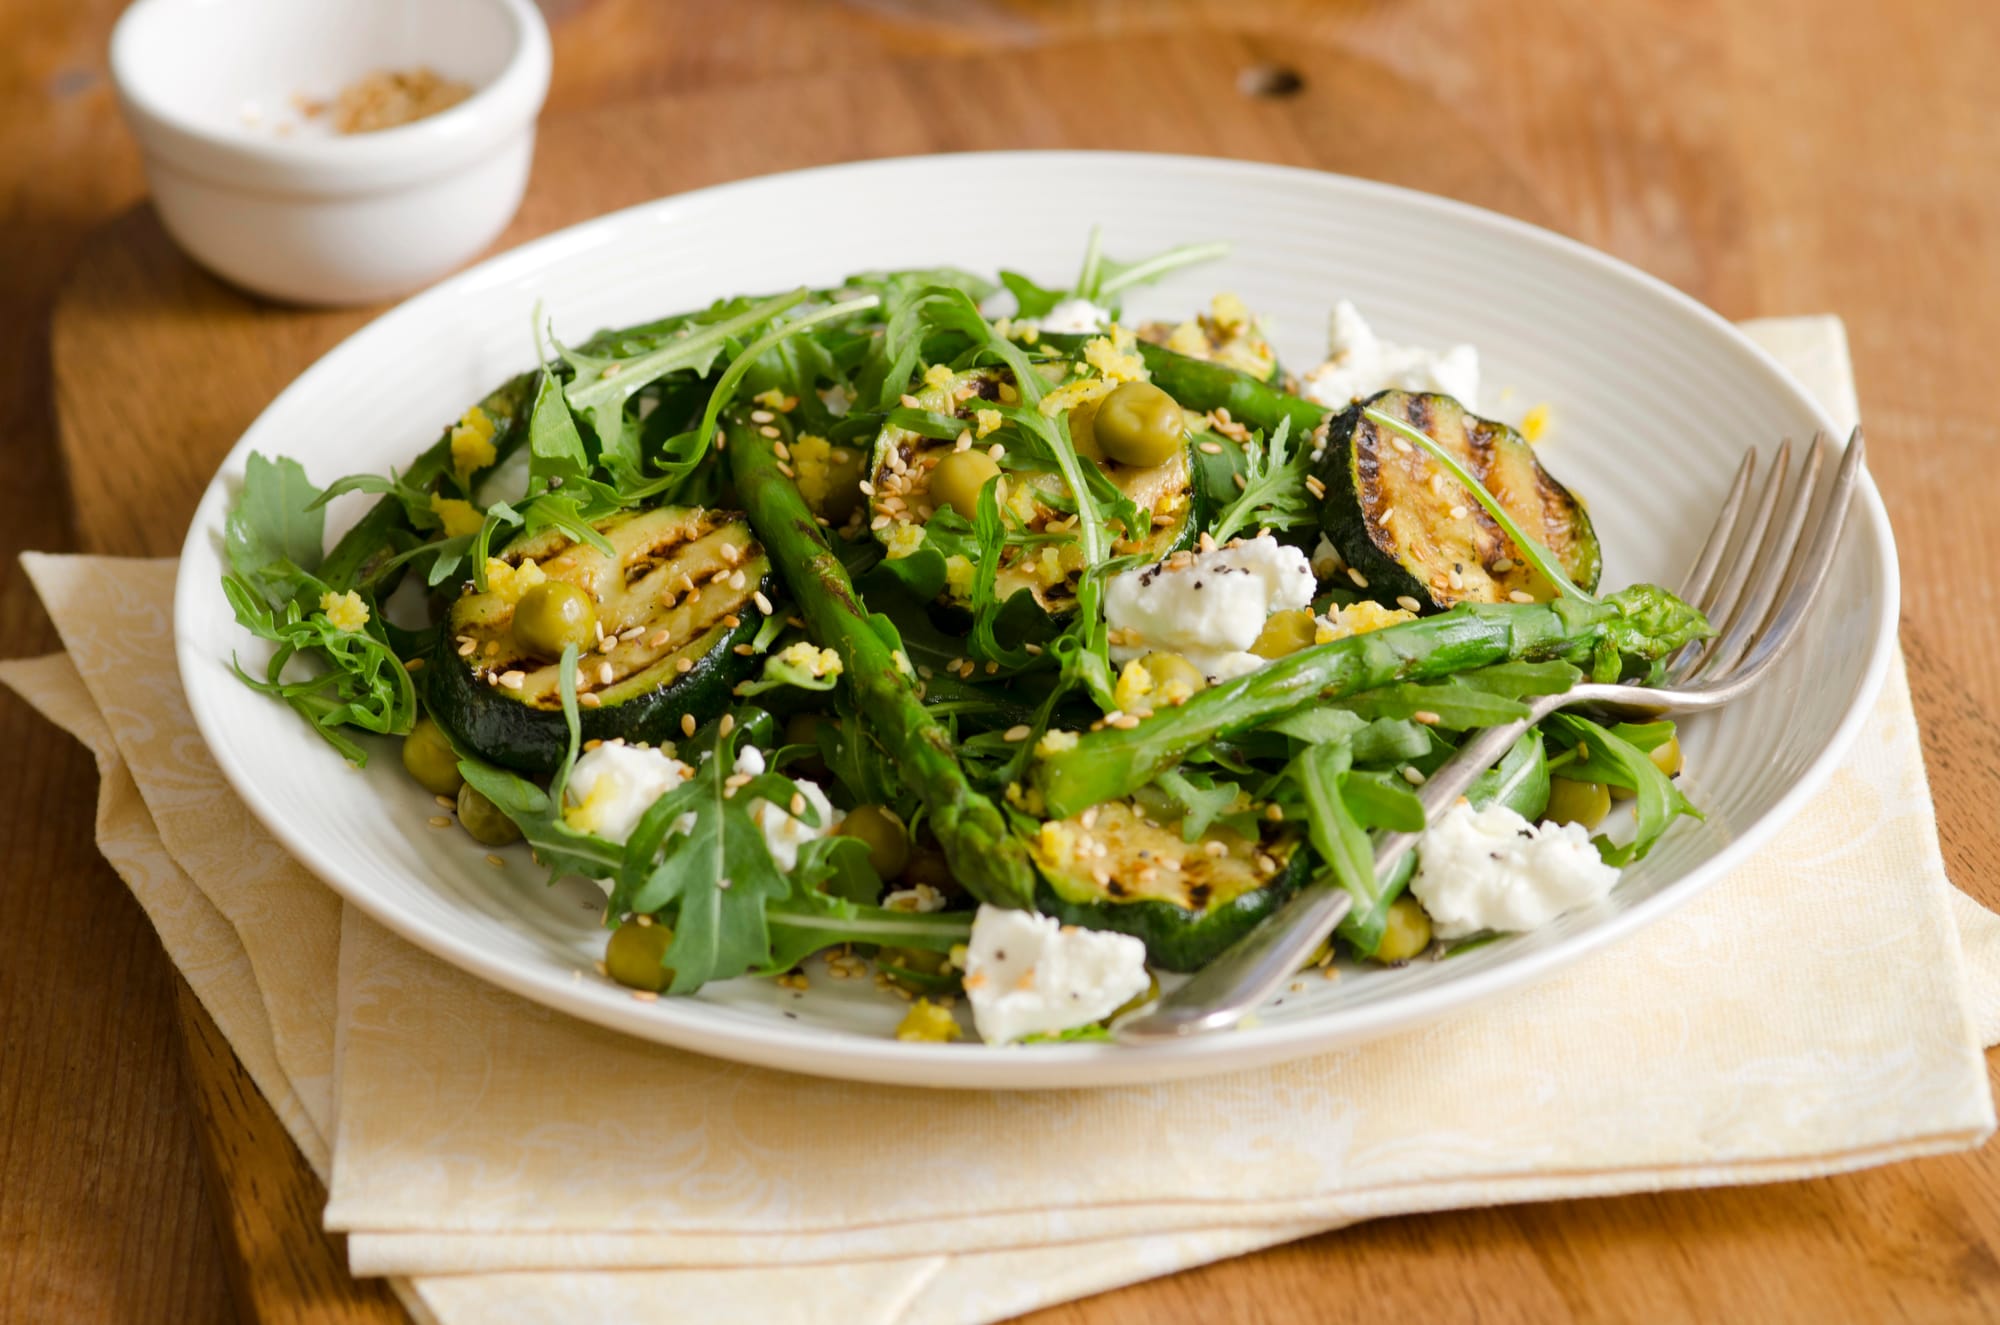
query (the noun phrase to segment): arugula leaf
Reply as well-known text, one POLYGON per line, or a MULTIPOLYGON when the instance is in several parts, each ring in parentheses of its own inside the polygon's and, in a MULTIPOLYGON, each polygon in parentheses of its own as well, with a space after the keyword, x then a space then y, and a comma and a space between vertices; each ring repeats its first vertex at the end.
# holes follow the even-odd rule
POLYGON ((1604 782, 1634 791, 1636 828, 1634 840, 1620 847, 1599 839, 1599 848, 1607 863, 1621 866, 1642 858, 1676 818, 1684 814, 1699 819, 1704 817, 1672 780, 1656 766, 1646 752, 1614 732, 1571 712, 1552 714, 1544 724, 1565 745, 1588 752, 1563 767, 1563 776, 1604 782))
POLYGON ((1209 531, 1217 542, 1224 542, 1245 529, 1267 527, 1276 530, 1288 529, 1316 518, 1316 509, 1306 482, 1312 463, 1310 448, 1300 444, 1294 450, 1290 441, 1290 418, 1282 418, 1267 442, 1255 437, 1243 447, 1246 466, 1239 495, 1221 513, 1209 531))
POLYGON ((322 560, 325 524, 320 491, 312 484, 297 461, 282 457, 273 461, 253 451, 246 462, 244 480, 225 522, 224 549, 232 572, 258 587, 273 606, 291 599, 322 560))
POLYGON ((1038 319, 1047 315, 1068 296, 1067 292, 1050 289, 1039 285, 1023 274, 1003 269, 999 273, 1000 282, 1016 298, 1016 317, 1038 319))
POLYGON ((1531 710, 1522 701, 1488 690, 1461 683, 1457 678, 1435 683, 1403 683, 1362 692, 1343 701, 1343 705, 1364 716, 1408 719, 1421 712, 1434 720, 1434 725, 1444 730, 1465 730, 1491 726, 1528 717, 1531 710))
POLYGON ((1226 815, 1242 794, 1238 783, 1217 780, 1210 774, 1197 770, 1176 770, 1161 774, 1154 782, 1183 812, 1180 828, 1182 840, 1188 843, 1196 842, 1218 818, 1226 815))

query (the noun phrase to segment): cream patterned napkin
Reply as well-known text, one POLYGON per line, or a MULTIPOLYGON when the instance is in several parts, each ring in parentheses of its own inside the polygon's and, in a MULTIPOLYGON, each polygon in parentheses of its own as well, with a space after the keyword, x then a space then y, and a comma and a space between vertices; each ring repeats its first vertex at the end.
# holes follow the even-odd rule
MULTIPOLYGON (((28 563, 70 656, 0 666, 0 676, 94 749, 104 776, 97 833, 192 984, 331 1190, 328 1224, 348 1230, 356 1272, 392 1274, 414 1313, 441 1321, 635 1320, 984 1321, 1387 1212, 1802 1176, 1977 1144, 1994 1125, 1980 1045, 2000 1038, 2000 921, 1945 882, 1901 664, 1849 759, 1823 796, 1749 866, 1604 958, 1484 1010, 1383 1043, 1278 1068, 1162 1087, 991 1096, 890 1090, 774 1074, 643 1045, 516 1000, 422 954, 349 910, 276 848, 220 780, 167 674, 171 563, 32 557, 28 563)), ((1796 318, 1751 327, 1846 420, 1855 408, 1838 321, 1796 318)))

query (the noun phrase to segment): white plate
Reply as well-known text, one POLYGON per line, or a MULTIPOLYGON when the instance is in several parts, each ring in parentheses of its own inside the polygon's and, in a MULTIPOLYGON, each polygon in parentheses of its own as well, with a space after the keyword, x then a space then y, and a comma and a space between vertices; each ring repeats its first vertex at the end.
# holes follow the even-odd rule
MULTIPOLYGON (((521 849, 498 871, 466 836, 425 826, 435 807, 407 781, 388 742, 364 772, 351 769, 285 708, 242 687, 224 661, 253 642, 234 624, 219 587, 224 511, 251 449, 300 458, 315 481, 405 464, 473 399, 532 360, 531 311, 540 300, 566 340, 737 293, 827 283, 858 269, 950 263, 988 271, 1005 264, 1057 284, 1071 278, 1092 220, 1103 224, 1109 252, 1130 257, 1191 240, 1230 239, 1232 256, 1133 298, 1127 315, 1180 316, 1218 290, 1233 290, 1271 321, 1287 363, 1316 363, 1333 300, 1351 297, 1388 339, 1427 346, 1469 341, 1482 351, 1487 406, 1506 418, 1548 401, 1556 423, 1542 451, 1553 470, 1589 501, 1606 550, 1606 584, 1678 580, 1744 448, 1833 426, 1788 374, 1712 312, 1636 270, 1560 237, 1474 208, 1351 178, 1218 160, 1125 154, 1021 153, 891 160, 777 175, 661 200, 576 226, 491 260, 390 311, 325 356, 273 401, 228 457, 200 505, 184 548, 176 600, 176 654, 193 713, 228 778, 272 833, 343 896, 415 945, 527 998, 641 1038, 762 1065, 839 1077, 941 1087, 1050 1087, 1119 1084, 1230 1070, 1325 1051, 1467 1006, 1547 974, 1664 914, 1740 863, 1816 792, 1848 744, 1885 676, 1898 613, 1893 544, 1879 495, 1865 484, 1845 546, 1803 643, 1751 701, 1687 726, 1688 788, 1708 819, 1680 823, 1600 907, 1448 960, 1311 981, 1248 1030, 1164 1047, 917 1045, 889 1037, 902 1008, 865 982, 816 977, 803 997, 755 979, 712 986, 691 998, 642 1003, 590 972, 603 942, 596 889, 578 880, 547 889, 521 849)), ((363 508, 351 497, 334 508, 331 535, 363 508)))

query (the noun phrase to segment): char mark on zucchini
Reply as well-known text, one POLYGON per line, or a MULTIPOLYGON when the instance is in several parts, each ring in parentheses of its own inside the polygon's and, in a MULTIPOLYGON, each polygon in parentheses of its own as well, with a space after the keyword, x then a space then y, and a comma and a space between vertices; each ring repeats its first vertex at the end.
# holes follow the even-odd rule
POLYGON ((483 592, 469 587, 450 609, 429 693, 433 712, 464 746, 492 762, 522 771, 545 772, 557 767, 567 746, 558 661, 563 643, 577 643, 581 654, 577 684, 583 738, 662 743, 682 736, 684 717, 702 722, 727 708, 732 688, 756 662, 734 651, 754 637, 763 618, 755 600, 774 591, 769 561, 746 521, 737 514, 682 506, 616 514, 595 526, 613 546, 611 556, 552 529, 516 540, 503 550, 483 592))

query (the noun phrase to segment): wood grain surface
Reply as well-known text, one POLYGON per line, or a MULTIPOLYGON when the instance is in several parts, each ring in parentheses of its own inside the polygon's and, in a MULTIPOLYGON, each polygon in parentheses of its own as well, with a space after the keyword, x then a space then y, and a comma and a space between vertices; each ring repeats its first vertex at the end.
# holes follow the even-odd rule
MULTIPOLYGON (((1551 225, 1658 274, 1734 317, 1834 310, 1847 317, 1876 469, 1903 549, 1906 650, 1952 878, 1990 903, 2000 902, 2000 729, 1978 700, 2000 683, 2000 593, 1988 577, 1935 571, 1992 562, 2000 537, 1986 495, 2000 479, 2000 427, 1987 405, 2000 325, 2000 9, 1989 0, 1354 0, 1350 3, 1027 3, 543 0, 556 38, 556 72, 531 198, 503 244, 655 194, 765 171, 863 156, 986 147, 1101 146, 1201 152, 1309 164, 1428 188, 1551 225), (1299 75, 1294 97, 1246 97, 1238 79, 1274 67, 1299 75)), ((11 794, 0 812, 0 1320, 378 1321, 397 1317, 378 1287, 345 1279, 336 1246, 315 1231, 316 1184, 165 962, 145 921, 89 841, 95 777, 81 750, 10 699, 0 701, 11 794)), ((53 646, 12 554, 25 546, 170 554, 213 464, 277 388, 368 314, 282 310, 241 297, 179 259, 140 202, 144 184, 107 88, 102 48, 117 0, 14 0, 0 24, 0 436, 10 481, 0 485, 0 638, 11 655, 53 646)), ((1518 1207, 1385 1221, 1043 1312, 1043 1322, 1347 1320, 1394 1312, 1443 1320, 1991 1319, 2000 1312, 2000 1158, 1988 1150, 1801 1184, 1518 1207)), ((1728 427, 1690 401, 1690 426, 1728 427)))

